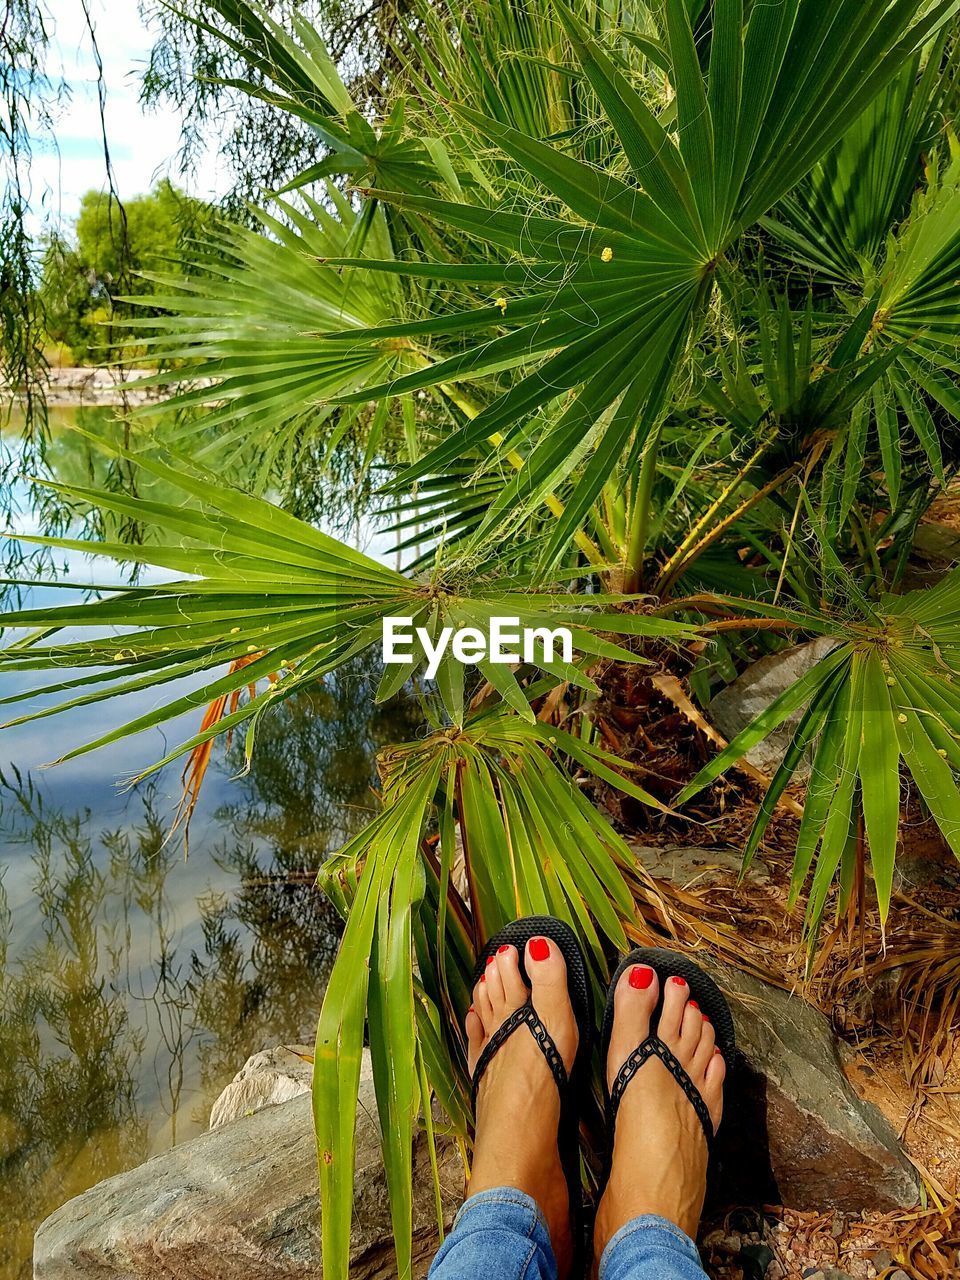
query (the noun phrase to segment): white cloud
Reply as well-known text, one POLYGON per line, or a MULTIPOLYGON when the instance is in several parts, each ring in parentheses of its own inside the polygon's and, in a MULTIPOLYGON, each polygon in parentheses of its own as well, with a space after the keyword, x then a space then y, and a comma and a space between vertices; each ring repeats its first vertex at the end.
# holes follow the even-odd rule
MULTIPOLYGON (((208 199, 222 193, 229 185, 229 177, 209 154, 193 175, 180 176, 176 160, 180 145, 181 119, 174 110, 144 111, 139 102, 140 81, 154 37, 142 21, 135 0, 90 0, 90 9, 104 70, 106 130, 118 191, 126 200, 147 190, 164 174, 195 195, 208 199)), ((98 97, 97 68, 79 0, 48 0, 50 41, 45 69, 51 82, 65 85, 67 92, 55 118, 56 146, 50 138, 35 137, 31 171, 32 231, 76 218, 81 197, 87 189, 107 189, 98 97)))

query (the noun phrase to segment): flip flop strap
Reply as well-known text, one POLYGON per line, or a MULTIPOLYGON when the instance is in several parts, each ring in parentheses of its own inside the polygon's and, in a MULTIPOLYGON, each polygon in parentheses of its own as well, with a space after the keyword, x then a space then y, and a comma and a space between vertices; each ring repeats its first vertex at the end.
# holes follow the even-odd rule
POLYGON ((630 1054, 619 1070, 610 1093, 611 1114, 614 1121, 625 1090, 642 1066, 653 1056, 658 1057, 682 1089, 695 1111, 701 1123, 709 1148, 712 1144, 714 1136, 714 1126, 707 1107, 700 1093, 679 1061, 662 1040, 655 1036, 650 1036, 630 1054))
POLYGON ((491 1037, 479 1058, 474 1072, 471 1095, 471 1106, 475 1109, 477 1094, 482 1077, 491 1060, 506 1041, 520 1026, 526 1025, 545 1058, 558 1088, 563 1099, 568 1083, 568 1075, 561 1056, 552 1038, 531 1004, 527 1003, 511 1013, 491 1037))

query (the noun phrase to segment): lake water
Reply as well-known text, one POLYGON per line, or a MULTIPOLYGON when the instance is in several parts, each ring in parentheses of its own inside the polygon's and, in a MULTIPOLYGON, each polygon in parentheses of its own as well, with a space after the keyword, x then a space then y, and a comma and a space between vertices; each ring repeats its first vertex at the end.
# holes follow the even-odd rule
MULTIPOLYGON (((0 1196, 0 1280, 23 1280, 31 1274, 32 1232, 54 1208, 96 1182, 203 1131, 212 1101, 252 1052, 279 1042, 310 1042, 338 932, 338 918, 312 882, 316 867, 373 813, 374 754, 379 744, 412 736, 417 722, 412 706, 401 699, 386 710, 373 706, 379 670, 356 663, 307 695, 287 701, 263 726, 250 772, 244 775, 238 747, 218 744, 191 825, 188 858, 180 839, 165 839, 181 793, 177 764, 132 790, 119 789, 117 779, 151 763, 198 726, 202 712, 51 769, 42 767, 65 750, 150 709, 158 695, 148 692, 0 731, 0 1196)), ((71 554, 60 569, 79 590, 55 592, 59 602, 82 598, 80 583, 118 581, 116 566, 71 554)), ((78 469, 66 431, 76 414, 60 412, 53 435, 66 470, 78 469)), ((38 677, 7 673, 0 696, 38 685, 38 677)), ((15 518, 21 531, 38 522, 29 508, 15 518)), ((40 700, 0 710, 16 716, 40 700)))

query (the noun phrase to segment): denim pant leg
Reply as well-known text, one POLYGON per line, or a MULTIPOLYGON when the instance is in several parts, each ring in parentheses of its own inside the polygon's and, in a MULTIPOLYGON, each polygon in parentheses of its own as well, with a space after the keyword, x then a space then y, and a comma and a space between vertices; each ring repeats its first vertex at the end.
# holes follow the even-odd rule
POLYGON ((599 1280, 707 1280, 695 1244, 679 1227, 665 1219, 654 1215, 643 1215, 628 1222, 611 1238, 602 1255, 599 1271, 599 1280))
POLYGON ((480 1192, 468 1198, 458 1213, 451 1231, 441 1246, 430 1268, 428 1280, 557 1280, 557 1268, 543 1215, 533 1198, 514 1188, 506 1187, 480 1192))

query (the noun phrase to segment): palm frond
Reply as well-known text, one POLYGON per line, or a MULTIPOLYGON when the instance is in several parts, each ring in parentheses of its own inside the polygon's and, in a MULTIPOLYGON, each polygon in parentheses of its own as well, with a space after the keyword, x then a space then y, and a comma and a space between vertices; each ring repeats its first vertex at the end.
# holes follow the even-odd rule
MULTIPOLYGON (((629 604, 625 598, 511 591, 498 582, 465 584, 455 566, 444 565, 431 579, 417 582, 348 547, 266 501, 227 487, 213 474, 181 456, 167 459, 137 457, 142 472, 161 479, 185 500, 178 505, 76 487, 56 486, 66 497, 119 513, 156 531, 156 541, 128 546, 21 534, 25 540, 188 575, 155 585, 122 588, 89 603, 16 610, 4 615, 7 629, 32 631, 0 652, 0 669, 52 673, 66 666, 91 671, 3 698, 7 705, 41 694, 72 693, 68 699, 8 723, 20 723, 188 677, 205 677, 201 684, 60 757, 66 760, 268 680, 267 688, 202 729, 154 765, 153 769, 248 721, 248 753, 259 717, 280 701, 322 677, 353 656, 382 643, 384 619, 401 618, 433 635, 446 626, 489 634, 493 617, 516 619, 522 629, 568 627, 578 654, 633 662, 638 656, 605 635, 680 637, 690 634, 684 625, 642 614, 584 607, 629 604)), ((523 718, 534 719, 516 673, 481 656, 476 665, 523 718)), ((438 689, 453 720, 462 720, 464 666, 447 651, 438 673, 438 689)), ((377 697, 386 698, 429 665, 425 642, 414 637, 409 659, 387 668, 377 697)), ((542 669, 591 690, 597 687, 581 666, 543 653, 542 669)))
POLYGON ((942 121, 952 119, 957 103, 960 50, 945 29, 925 49, 916 52, 798 187, 763 225, 790 249, 793 260, 805 264, 823 278, 845 285, 862 283, 865 264, 876 264, 891 227, 905 215, 922 170, 923 156, 942 130, 942 121))
POLYGON ((564 772, 562 758, 636 796, 638 791, 608 754, 548 725, 529 725, 494 709, 468 721, 459 735, 437 734, 424 741, 391 748, 381 760, 385 808, 372 824, 325 865, 319 882, 347 914, 347 927, 325 997, 318 1030, 314 1078, 314 1104, 324 1209, 322 1220, 324 1275, 347 1277, 353 1197, 354 1121, 364 1030, 369 1036, 380 1114, 399 1275, 409 1274, 412 1129, 429 1115, 431 1100, 416 1087, 415 1063, 421 1058, 431 1088, 459 1133, 467 1137, 465 1054, 458 1027, 468 1003, 474 952, 490 933, 518 915, 547 912, 572 924, 584 941, 591 979, 598 993, 607 975, 605 946, 626 947, 625 923, 633 917, 634 903, 622 871, 633 864, 632 852, 564 772), (453 868, 458 859, 454 813, 459 821, 469 912, 462 919, 446 909, 453 868), (424 838, 435 812, 440 820, 436 851, 424 838), (414 982, 414 940, 422 987, 414 982), (439 1032, 438 1009, 450 1013, 439 1032))
POLYGON ((149 361, 164 360, 167 369, 144 382, 181 390, 162 409, 204 410, 173 434, 171 442, 207 460, 244 456, 256 442, 258 488, 270 483, 279 459, 292 456, 310 439, 333 443, 360 409, 334 409, 331 399, 367 382, 418 367, 421 361, 411 343, 343 343, 344 331, 372 329, 404 309, 399 281, 338 270, 325 264, 328 258, 363 252, 387 261, 392 251, 383 212, 369 207, 358 211, 330 184, 325 204, 303 195, 300 206, 277 200, 274 214, 261 213, 263 232, 226 224, 203 244, 194 261, 202 276, 152 275, 158 289, 149 302, 166 313, 132 322, 149 361), (329 342, 331 332, 342 340, 329 342))
POLYGON ((761 841, 778 800, 805 754, 813 750, 812 770, 795 857, 790 899, 795 901, 815 867, 807 907, 807 934, 814 942, 835 875, 842 877, 837 910, 845 909, 854 880, 853 871, 864 852, 857 832, 862 814, 882 923, 889 912, 898 835, 901 760, 952 850, 960 859, 960 630, 960 570, 955 570, 935 587, 881 599, 876 617, 848 623, 824 619, 821 634, 834 635, 838 645, 758 716, 717 755, 676 798, 681 806, 799 709, 805 708, 786 754, 773 779, 745 849, 744 866, 748 866, 761 841))

